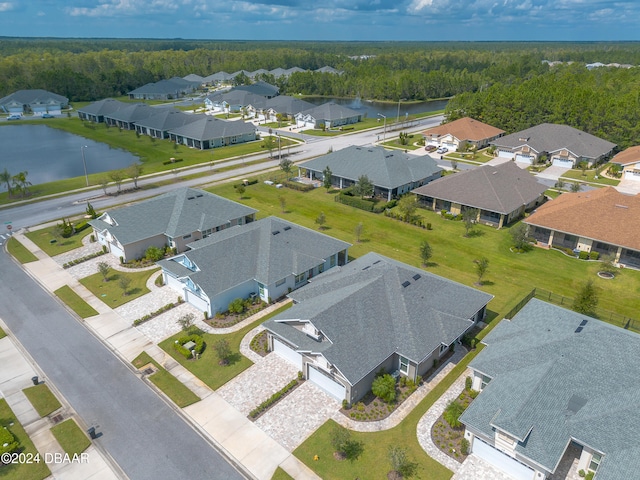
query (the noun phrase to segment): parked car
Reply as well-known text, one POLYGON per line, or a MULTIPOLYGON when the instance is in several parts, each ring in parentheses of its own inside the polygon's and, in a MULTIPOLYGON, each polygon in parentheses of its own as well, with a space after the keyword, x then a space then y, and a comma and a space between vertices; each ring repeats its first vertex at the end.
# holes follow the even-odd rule
POLYGON ((448 152, 448 148, 446 147, 439 147, 436 152, 440 154, 443 154, 448 152))
POLYGON ((432 152, 436 150, 437 148, 436 146, 432 145, 428 145, 424 147, 427 152, 432 152))
POLYGON ((41 117, 46 119, 49 118, 54 118, 54 116, 53 115, 48 113, 43 113, 41 117))
POLYGON ((17 114, 12 114, 7 117, 7 120, 19 120, 23 117, 21 115, 17 114))

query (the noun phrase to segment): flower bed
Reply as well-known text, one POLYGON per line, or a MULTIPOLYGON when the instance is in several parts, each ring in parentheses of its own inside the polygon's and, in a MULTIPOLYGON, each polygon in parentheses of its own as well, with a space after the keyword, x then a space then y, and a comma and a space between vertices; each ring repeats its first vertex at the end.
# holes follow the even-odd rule
POLYGON ((251 340, 250 345, 251 350, 255 352, 264 358, 269 352, 268 347, 268 341, 267 334, 266 330, 259 333, 251 340))
POLYGON ((416 390, 421 382, 417 384, 408 381, 403 376, 396 384, 396 400, 392 403, 387 403, 376 396, 370 391, 358 402, 349 408, 344 408, 344 402, 341 413, 355 421, 369 422, 382 420, 390 415, 416 390))
MULTIPOLYGON (((431 431, 431 437, 435 445, 444 453, 461 463, 466 459, 469 453, 469 442, 464 437, 464 426, 460 424, 453 427, 445 420, 443 413, 433 425, 431 431)), ((458 403, 461 407, 461 411, 464 411, 473 400, 478 393, 470 389, 467 388, 453 401, 458 403)))
POLYGON ((268 304, 264 302, 256 303, 249 309, 240 314, 236 314, 228 312, 215 314, 215 317, 206 319, 205 322, 213 328, 223 328, 230 327, 240 322, 266 308, 268 304))

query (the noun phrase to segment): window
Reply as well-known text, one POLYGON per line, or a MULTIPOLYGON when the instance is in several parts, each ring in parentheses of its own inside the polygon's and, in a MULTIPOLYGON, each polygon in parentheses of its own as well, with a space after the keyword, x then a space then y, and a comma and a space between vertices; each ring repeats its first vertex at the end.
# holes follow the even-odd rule
POLYGON ((318 274, 323 273, 324 269, 324 263, 318 266, 318 274))
POLYGON ((331 255, 330 262, 330 267, 335 267, 336 263, 336 257, 334 254, 332 257, 331 255))
POLYGON ((408 371, 409 361, 406 357, 400 356, 399 359, 399 371, 404 374, 408 376, 408 371))
POLYGON ((491 380, 491 378, 487 376, 483 375, 481 377, 481 385, 480 390, 483 390, 488 384, 491 380))
POLYGON ((296 285, 304 281, 305 279, 305 273, 301 273, 303 274, 296 275, 295 279, 295 283, 296 285))
POLYGON ((596 472, 598 468, 602 458, 602 455, 598 453, 594 452, 590 463, 588 469, 592 471, 596 472))
POLYGON ((286 278, 284 278, 276 282, 276 287, 278 287, 282 285, 286 282, 286 278))
POLYGON ((192 235, 190 234, 186 234, 188 235, 184 235, 183 238, 185 240, 191 238, 192 235))
POLYGON ((441 344, 439 352, 441 354, 443 354, 446 350, 448 348, 447 345, 441 344))

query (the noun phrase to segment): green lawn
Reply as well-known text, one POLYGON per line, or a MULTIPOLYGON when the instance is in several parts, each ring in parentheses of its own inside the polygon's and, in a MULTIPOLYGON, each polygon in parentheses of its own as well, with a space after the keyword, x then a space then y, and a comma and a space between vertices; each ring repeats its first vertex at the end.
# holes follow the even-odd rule
POLYGON ((23 391, 27 398, 41 417, 44 417, 61 408, 61 404, 46 384, 40 384, 24 389, 23 391))
MULTIPOLYGON (((21 452, 34 458, 38 453, 33 443, 16 417, 4 398, 0 399, 0 427, 5 427, 12 433, 19 443, 21 448, 21 452)), ((17 479, 40 480, 48 477, 51 473, 44 461, 40 456, 40 462, 28 464, 26 463, 14 463, 0 467, 0 479, 14 480, 17 479)))
POLYGON ((81 279, 80 283, 90 290, 94 295, 100 299, 111 308, 115 308, 135 299, 149 292, 146 286, 147 281, 158 269, 138 271, 134 269, 130 272, 124 272, 111 270, 106 283, 101 274, 97 273, 81 279), (131 282, 127 290, 127 295, 124 295, 123 289, 121 288, 119 279, 124 276, 129 277, 131 282))
POLYGON ((278 467, 274 473, 274 474, 271 479, 272 480, 289 480, 289 479, 293 480, 293 477, 292 477, 285 472, 282 468, 278 467))
POLYGON ((52 433, 65 452, 71 457, 75 454, 80 454, 92 444, 90 440, 77 424, 74 419, 70 418, 51 428, 52 433))
POLYGON ((87 318, 93 316, 98 315, 97 311, 87 303, 74 291, 67 285, 66 285, 53 292, 58 297, 81 318, 87 318))
POLYGON ((28 232, 24 235, 32 241, 49 256, 54 256, 73 250, 82 246, 82 240, 86 235, 91 235, 92 230, 88 229, 73 235, 68 238, 61 238, 56 239, 52 232, 57 227, 53 226, 46 228, 28 232), (56 242, 51 243, 52 239, 56 242))
POLYGON ((166 339, 158 345, 214 391, 252 365, 251 361, 239 353, 239 348, 241 340, 248 332, 268 319, 290 307, 289 303, 238 331, 226 335, 208 334, 203 335, 206 347, 200 359, 196 360, 187 360, 173 348, 175 341, 185 333, 181 332, 166 339), (228 366, 220 366, 213 345, 223 338, 227 340, 233 353, 228 366))
MULTIPOLYGON (((364 227, 360 242, 349 249, 350 257, 359 257, 371 250, 415 266, 420 266, 419 245, 426 239, 434 251, 428 271, 471 286, 477 281, 474 260, 482 256, 489 258, 489 269, 481 289, 495 296, 488 307, 495 312, 504 312, 505 305, 515 298, 522 298, 536 286, 570 297, 588 279, 593 279, 600 295, 600 307, 634 318, 638 317, 636 300, 640 292, 640 272, 628 269, 623 271, 612 281, 597 278, 598 263, 581 261, 567 257, 558 251, 535 248, 526 254, 510 253, 511 239, 508 227, 500 230, 481 225, 475 227, 476 235, 465 238, 463 222, 447 220, 433 212, 422 209, 417 210, 425 221, 432 224, 433 230, 421 229, 384 216, 363 211, 334 201, 334 193, 326 193, 323 188, 305 192, 269 187, 261 182, 248 187, 241 202, 258 209, 260 218, 275 215, 316 230, 315 220, 321 211, 325 213, 326 221, 324 233, 354 244, 354 229, 360 221, 364 227), (281 210, 279 196, 283 196, 286 203, 285 214, 281 210)), ((212 187, 211 192, 236 200, 238 200, 231 184, 212 187)))
POLYGON ((156 373, 149 376, 149 380, 174 402, 178 407, 183 408, 201 400, 200 398, 154 360, 146 352, 142 352, 139 356, 134 359, 132 363, 136 368, 140 368, 152 362, 157 369, 156 373))
POLYGON ((564 180, 577 180, 589 183, 595 186, 617 186, 620 182, 620 180, 607 178, 599 175, 597 179, 595 177, 597 174, 598 170, 595 169, 587 170, 583 174, 582 170, 578 169, 570 169, 560 177, 564 180))
POLYGON ((38 258, 15 238, 11 237, 7 242, 7 248, 8 252, 22 264, 23 264, 39 260, 38 258))
POLYGON ((342 131, 333 129, 329 131, 325 131, 318 129, 307 129, 302 133, 315 136, 336 136, 377 127, 383 127, 382 123, 380 123, 374 118, 364 118, 361 122, 353 123, 355 124, 344 125, 342 131))
POLYGON ((1 327, 0 329, 0 339, 1 339, 7 336, 3 329, 1 327))

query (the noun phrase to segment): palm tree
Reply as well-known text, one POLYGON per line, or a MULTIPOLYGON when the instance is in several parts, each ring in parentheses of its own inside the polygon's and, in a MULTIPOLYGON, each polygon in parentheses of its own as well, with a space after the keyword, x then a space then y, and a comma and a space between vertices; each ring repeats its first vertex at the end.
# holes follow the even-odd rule
POLYGON ((7 170, 5 166, 4 172, 0 172, 0 182, 6 184, 7 190, 9 197, 11 196, 11 183, 12 177, 11 175, 7 170))
POLYGON ((27 180, 28 171, 23 171, 12 177, 13 183, 17 190, 21 191, 24 197, 28 193, 28 187, 33 184, 27 180))

